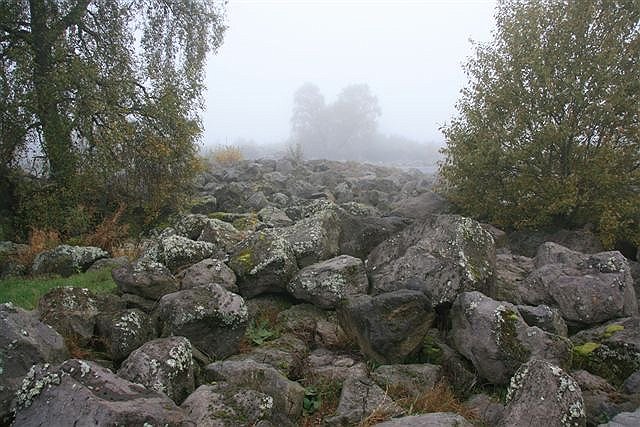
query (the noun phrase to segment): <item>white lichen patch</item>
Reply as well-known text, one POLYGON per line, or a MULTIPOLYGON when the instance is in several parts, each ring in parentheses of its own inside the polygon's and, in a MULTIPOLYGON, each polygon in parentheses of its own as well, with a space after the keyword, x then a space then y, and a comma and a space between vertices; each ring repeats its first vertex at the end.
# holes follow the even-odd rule
POLYGON ((180 342, 169 350, 169 357, 164 363, 171 368, 175 372, 179 372, 191 369, 193 363, 192 358, 192 351, 191 346, 189 342, 185 340, 180 342))
POLYGON ((82 377, 83 377, 89 373, 90 373, 91 369, 90 365, 84 361, 79 361, 81 376, 82 377))
POLYGON ((61 380, 60 374, 48 371, 49 366, 47 365, 33 365, 23 380, 21 387, 16 393, 16 409, 30 407, 35 398, 40 395, 45 388, 60 384, 61 380))

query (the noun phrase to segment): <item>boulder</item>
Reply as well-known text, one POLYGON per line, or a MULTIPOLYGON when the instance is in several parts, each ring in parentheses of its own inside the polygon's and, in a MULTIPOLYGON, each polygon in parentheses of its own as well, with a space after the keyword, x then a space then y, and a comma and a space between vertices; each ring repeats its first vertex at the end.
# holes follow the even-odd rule
POLYGON ((444 214, 451 211, 451 206, 444 197, 432 191, 426 191, 416 196, 403 198, 392 204, 390 215, 396 216, 422 220, 433 214, 444 214))
POLYGON ((144 312, 138 309, 125 309, 112 313, 107 313, 99 315, 97 321, 97 334, 100 338, 110 358, 115 361, 119 362, 123 360, 134 350, 155 337, 155 327, 149 316, 144 312))
POLYGON ((427 297, 420 291, 400 290, 393 292, 381 294, 374 297, 367 295, 348 296, 338 310, 338 317, 342 328, 347 334, 356 340, 361 349, 366 355, 380 363, 402 363, 406 357, 416 351, 434 320, 435 314, 427 297))
POLYGON ((179 405, 195 388, 194 373, 194 366, 192 358, 192 348, 190 342, 185 337, 177 336, 173 337, 155 339, 146 343, 131 353, 123 363, 117 373, 121 377, 132 382, 141 384, 149 389, 166 394, 171 399, 179 405))
POLYGON ((349 347, 350 343, 349 338, 339 324, 336 313, 332 311, 323 310, 313 305, 307 304, 297 304, 279 313, 277 319, 282 331, 292 333, 307 343, 317 347, 317 346, 336 349, 349 347))
POLYGON ((197 241, 178 235, 171 235, 159 239, 156 253, 154 254, 153 258, 165 265, 172 271, 176 271, 194 264, 198 262, 216 255, 218 250, 215 244, 204 241, 197 241))
POLYGON ((199 198, 194 201, 190 209, 193 214, 207 214, 215 212, 217 209, 217 199, 212 195, 206 195, 199 198))
POLYGON ((278 232, 279 236, 287 241, 291 246, 299 267, 304 267, 320 261, 334 257, 339 254, 339 242, 341 229, 339 220, 337 215, 333 209, 325 209, 311 216, 300 220, 291 226, 279 229, 278 232))
POLYGON ((304 300, 324 309, 335 309, 347 295, 366 294, 368 289, 368 280, 362 260, 346 255, 337 257, 308 266, 299 271, 287 287, 288 292, 297 299, 304 300))
POLYGON ((174 335, 186 337, 199 350, 211 358, 224 358, 236 352, 240 341, 244 334, 248 323, 248 315, 247 308, 242 297, 228 291, 216 284, 210 284, 165 295, 159 302, 155 315, 158 320, 161 336, 165 337, 174 335))
POLYGON ((205 368, 205 377, 207 381, 223 381, 232 386, 246 388, 257 391, 269 396, 273 399, 273 407, 275 411, 287 417, 291 420, 297 420, 302 414, 302 407, 305 390, 301 385, 286 378, 277 370, 271 366, 250 360, 237 361, 227 360, 209 364, 205 368))
POLYGON ((485 394, 475 394, 464 402, 464 406, 477 415, 481 425, 492 426, 497 426, 502 418, 505 406, 497 398, 493 398, 485 394))
POLYGON ((345 211, 338 211, 341 227, 341 231, 339 243, 339 250, 341 254, 349 255, 363 259, 366 259, 373 249, 380 244, 402 230, 407 227, 408 223, 403 218, 391 216, 380 217, 360 209, 360 212, 355 212, 352 208, 345 211))
POLYGON ((617 415, 610 421, 604 424, 600 424, 599 427, 637 427, 640 423, 640 408, 639 408, 632 412, 624 412, 617 415))
POLYGON ((20 276, 26 274, 30 266, 25 265, 25 263, 19 259, 22 254, 26 254, 29 249, 29 245, 19 244, 9 241, 0 241, 0 279, 15 276, 20 276))
POLYGON ((40 298, 37 309, 41 321, 51 326, 63 336, 82 346, 87 345, 94 335, 97 318, 100 313, 112 313, 124 308, 124 303, 114 295, 108 294, 96 294, 84 288, 70 287, 59 287, 51 290, 40 298))
POLYGON ((106 426, 124 425, 129 426, 157 425, 168 426, 185 426, 192 425, 183 412, 165 395, 145 388, 121 378, 93 362, 72 359, 56 366, 46 365, 34 365, 25 378, 21 388, 17 394, 17 405, 14 426, 41 426, 48 425, 71 426, 91 425, 106 426))
POLYGON ((35 313, 24 310, 10 303, 0 304, 0 425, 8 425, 14 396, 20 387, 23 378, 33 365, 46 362, 53 363, 58 363, 66 359, 69 355, 64 343, 63 337, 50 327, 39 321, 35 313))
POLYGON ((167 267, 160 263, 147 258, 141 258, 133 263, 123 267, 112 270, 112 276, 121 294, 130 294, 138 296, 148 300, 155 301, 164 295, 179 290, 179 284, 167 267))
POLYGON ((288 378, 295 379, 300 377, 304 360, 309 350, 305 342, 301 340, 292 334, 287 333, 253 348, 248 352, 229 357, 229 360, 245 360, 249 359, 260 363, 267 364, 277 369, 281 372, 288 378))
POLYGON ((451 321, 451 339, 458 352, 471 361, 481 377, 494 384, 506 384, 521 364, 533 358, 549 360, 561 366, 567 366, 571 359, 570 342, 565 338, 548 333, 536 327, 529 327, 521 317, 516 307, 509 303, 496 301, 478 292, 465 292, 458 297, 452 307, 450 315, 451 321))
POLYGON ((574 366, 581 368, 606 379, 617 385, 625 381, 631 374, 640 369, 640 317, 631 317, 610 322, 600 326, 582 331, 572 336, 571 340, 574 345, 574 366))
POLYGON ((58 245, 56 248, 39 253, 34 259, 32 267, 32 273, 37 275, 46 274, 58 274, 64 277, 67 277, 77 273, 86 271, 93 263, 99 259, 109 257, 109 253, 97 247, 83 246, 58 245))
POLYGON ((381 423, 373 424, 377 427, 471 427, 474 425, 461 416, 461 415, 449 412, 436 412, 427 414, 401 417, 392 419, 381 423))
POLYGON ((304 364, 306 376, 315 380, 321 383, 337 382, 341 383, 350 377, 366 377, 368 373, 366 365, 361 361, 354 359, 354 356, 350 354, 342 354, 323 348, 319 348, 312 351, 306 359, 304 364))
POLYGON ((177 280, 179 280, 181 289, 189 289, 198 286, 214 283, 219 284, 231 292, 238 292, 235 273, 223 262, 215 259, 205 259, 187 268, 176 275, 177 280))
POLYGON ((378 367, 372 372, 371 377, 381 388, 390 392, 415 399, 422 394, 434 388, 437 383, 443 379, 443 371, 441 367, 437 365, 427 364, 403 364, 399 365, 382 365, 378 367))
POLYGON ((534 267, 533 259, 509 253, 498 253, 496 256, 496 262, 495 279, 486 295, 496 300, 505 301, 515 304, 522 304, 521 288, 534 267))
POLYGON ((293 220, 288 217, 285 212, 280 209, 276 207, 270 206, 266 206, 259 211, 258 214, 259 219, 269 227, 286 227, 291 225, 294 223, 293 220))
POLYGON ((102 258, 93 263, 88 269, 87 271, 99 271, 105 269, 109 269, 111 270, 125 266, 129 263, 129 259, 125 256, 121 256, 114 258, 102 258))
POLYGON ((536 425, 561 426, 586 426, 586 417, 582 393, 577 382, 560 368, 546 361, 534 359, 521 366, 511 379, 507 396, 505 410, 500 426, 536 425))
POLYGON ((510 233, 508 237, 509 243, 508 245, 513 253, 530 257, 534 257, 538 250, 539 246, 546 242, 553 242, 577 252, 588 254, 601 252, 605 249, 597 236, 593 232, 586 230, 559 230, 555 232, 531 231, 517 231, 510 233))
POLYGON ((478 290, 487 292, 494 276, 495 260, 495 250, 492 236, 477 222, 467 218, 451 215, 437 215, 410 226, 397 235, 382 243, 372 251, 367 260, 367 264, 373 295, 405 288, 420 290, 431 298, 434 306, 453 302, 458 294, 465 291, 478 290))
POLYGON ((582 392, 584 402, 587 421, 587 425, 597 425, 604 420, 610 420, 616 415, 622 412, 627 412, 635 410, 640 404, 639 400, 640 396, 636 396, 635 399, 630 399, 619 392, 603 378, 597 376, 583 370, 579 370, 571 373, 571 375, 578 383, 582 392))
POLYGON ((638 314, 638 305, 628 262, 619 252, 606 252, 590 255, 586 255, 572 251, 554 243, 547 242, 540 247, 534 260, 536 267, 526 280, 521 289, 523 303, 530 305, 546 304, 559 309, 564 319, 571 326, 593 325, 617 318, 638 314))
POLYGON ((568 335, 568 329, 566 324, 559 313, 558 309, 552 308, 546 305, 532 306, 518 305, 516 308, 525 321, 530 326, 536 326, 543 330, 556 335, 567 337, 568 335))
POLYGON ((245 238, 245 234, 237 229, 231 224, 225 221, 215 218, 210 218, 203 226, 202 230, 198 238, 199 241, 209 242, 215 245, 216 250, 214 253, 214 257, 222 259, 231 253, 236 244, 237 244, 245 238))
POLYGON ((228 263, 229 267, 235 272, 240 294, 247 298, 253 297, 262 293, 281 292, 285 291, 286 286, 298 270, 295 254, 289 242, 272 230, 265 230, 254 233, 237 245, 228 263))
POLYGON ((336 415, 325 420, 327 425, 332 426, 340 426, 357 424, 363 421, 375 411, 378 416, 385 416, 390 417, 400 415, 404 413, 403 409, 396 404, 387 394, 385 391, 378 386, 370 379, 366 377, 349 377, 344 381, 337 410, 336 415))

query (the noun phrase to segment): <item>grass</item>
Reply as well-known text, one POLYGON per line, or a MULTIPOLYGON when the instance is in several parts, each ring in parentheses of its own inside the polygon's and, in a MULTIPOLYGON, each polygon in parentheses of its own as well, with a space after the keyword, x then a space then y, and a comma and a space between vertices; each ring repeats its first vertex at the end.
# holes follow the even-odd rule
POLYGON ((0 280, 0 303, 10 302, 17 306, 30 310, 36 307, 39 299, 50 290, 57 287, 67 286, 87 288, 92 291, 98 293, 105 293, 115 290, 116 286, 111 276, 111 269, 107 268, 102 270, 89 272, 78 274, 65 278, 55 276, 49 277, 23 278, 12 278, 0 280))

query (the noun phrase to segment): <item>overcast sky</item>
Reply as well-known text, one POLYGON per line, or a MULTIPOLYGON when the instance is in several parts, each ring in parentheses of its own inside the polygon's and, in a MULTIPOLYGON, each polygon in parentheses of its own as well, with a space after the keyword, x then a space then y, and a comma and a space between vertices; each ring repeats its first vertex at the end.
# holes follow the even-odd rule
POLYGON ((312 82, 319 87, 329 104, 343 87, 356 83, 367 83, 378 98, 382 111, 380 130, 385 133, 401 135, 420 141, 443 141, 438 128, 454 114, 454 104, 467 79, 460 66, 472 52, 471 39, 484 42, 490 40, 495 2, 486 0, 396 1, 266 0, 231 0, 227 7, 227 31, 224 43, 217 55, 210 57, 207 70, 206 110, 204 114, 204 145, 230 144, 239 138, 251 139, 259 143, 281 142, 288 137, 293 95, 296 89, 306 82, 312 82))

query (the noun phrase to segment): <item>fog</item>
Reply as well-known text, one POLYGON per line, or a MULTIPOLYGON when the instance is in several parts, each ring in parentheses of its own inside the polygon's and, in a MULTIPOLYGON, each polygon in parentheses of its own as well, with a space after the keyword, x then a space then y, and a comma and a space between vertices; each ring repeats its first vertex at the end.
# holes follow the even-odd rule
POLYGON ((470 39, 481 42, 489 40, 493 24, 494 1, 268 1, 231 0, 227 7, 227 31, 224 44, 217 54, 209 59, 207 70, 207 90, 203 117, 205 146, 235 143, 239 139, 252 140, 258 143, 276 143, 285 141, 289 134, 294 92, 307 81, 317 85, 327 101, 332 102, 341 89, 351 84, 366 83, 377 97, 382 113, 379 122, 379 132, 403 136, 421 142, 442 142, 442 136, 438 129, 455 113, 454 105, 467 79, 461 66, 474 50, 470 39))

